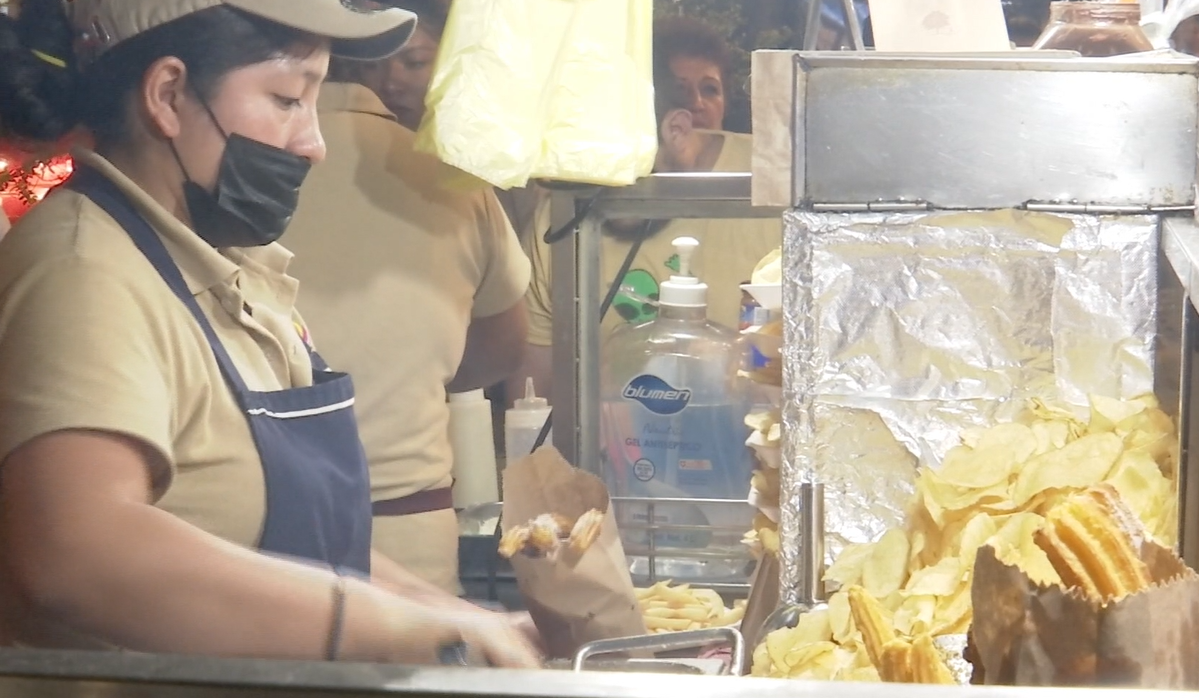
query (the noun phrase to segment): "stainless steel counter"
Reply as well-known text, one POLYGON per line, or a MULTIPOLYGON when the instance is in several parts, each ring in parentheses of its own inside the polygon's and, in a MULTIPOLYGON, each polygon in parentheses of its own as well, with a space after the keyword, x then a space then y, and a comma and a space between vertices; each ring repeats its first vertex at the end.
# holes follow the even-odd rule
MULTIPOLYGON (((0 695, 9 698, 207 698, 217 696, 269 695, 273 697, 360 696, 391 694, 411 696, 499 696, 541 698, 663 698, 686 695, 690 698, 800 698, 833 694, 845 698, 912 698, 929 695, 971 698, 1082 698, 1090 694, 1082 690, 979 687, 942 687, 887 684, 834 684, 743 678, 598 673, 578 674, 555 671, 525 672, 479 669, 420 668, 388 666, 237 660, 97 653, 15 651, 0 651, 0 695)), ((1137 690, 1105 690, 1104 698, 1151 698, 1156 692, 1137 690)))

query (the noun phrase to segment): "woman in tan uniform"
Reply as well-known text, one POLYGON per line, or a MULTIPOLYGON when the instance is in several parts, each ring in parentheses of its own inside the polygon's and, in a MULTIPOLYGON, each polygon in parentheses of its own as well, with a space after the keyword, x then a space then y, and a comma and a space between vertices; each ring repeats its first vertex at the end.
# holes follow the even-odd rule
POLYGON ((411 32, 412 15, 401 11, 360 14, 333 0, 25 0, 16 19, 0 16, 0 131, 53 142, 81 122, 95 136, 97 152, 78 152, 76 175, 24 218, 0 245, 0 529, 0 643, 242 656, 428 663, 448 645, 466 641, 499 666, 533 666, 535 654, 509 617, 478 610, 424 584, 371 550, 368 475, 353 415, 354 391, 346 375, 330 371, 313 349, 293 307, 298 283, 285 272, 291 254, 274 242, 287 226, 308 167, 325 156, 314 108, 331 52, 370 60, 395 52, 411 32))
POLYGON ((440 0, 404 0, 384 3, 415 12, 420 20, 413 39, 398 54, 378 62, 337 61, 317 105, 328 146, 328 159, 313 169, 301 192, 301 203, 286 239, 298 257, 292 271, 303 284, 299 302, 328 359, 353 374, 360 396, 356 410, 371 471, 375 548, 426 581, 452 593, 458 593, 458 525, 452 501, 452 461, 446 393, 484 388, 501 380, 518 365, 525 344, 526 316, 522 300, 529 283, 529 263, 495 195, 489 190, 449 191, 439 186, 445 166, 432 156, 414 151, 414 131, 422 117, 431 68, 446 16, 440 0))
POLYGON ((523 298, 529 282, 529 262, 492 191, 450 192, 439 187, 441 162, 413 149, 414 133, 398 123, 374 91, 354 82, 328 82, 322 89, 318 111, 328 146, 328 159, 313 169, 301 192, 300 205, 287 237, 287 245, 298 255, 292 271, 302 284, 299 303, 328 360, 352 373, 360 396, 356 409, 371 474, 375 549, 426 581, 452 593, 458 593, 458 524, 453 505, 447 393, 483 388, 502 379, 519 364, 527 324, 523 298))

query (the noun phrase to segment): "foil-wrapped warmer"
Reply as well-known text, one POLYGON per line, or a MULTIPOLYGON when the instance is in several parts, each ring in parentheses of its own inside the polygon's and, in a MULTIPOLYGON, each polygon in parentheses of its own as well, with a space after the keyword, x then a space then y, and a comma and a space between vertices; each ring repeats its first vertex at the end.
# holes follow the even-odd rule
POLYGON ((794 210, 784 214, 784 456, 782 472, 781 583, 791 603, 800 578, 799 484, 824 482, 826 550, 831 559, 848 543, 874 541, 889 528, 903 524, 918 465, 937 466, 963 430, 1011 420, 1034 396, 1074 407, 1084 416, 1090 393, 1129 399, 1152 390, 1156 316, 1159 219, 1153 216, 1099 216, 1006 211, 893 213, 816 213, 794 210))

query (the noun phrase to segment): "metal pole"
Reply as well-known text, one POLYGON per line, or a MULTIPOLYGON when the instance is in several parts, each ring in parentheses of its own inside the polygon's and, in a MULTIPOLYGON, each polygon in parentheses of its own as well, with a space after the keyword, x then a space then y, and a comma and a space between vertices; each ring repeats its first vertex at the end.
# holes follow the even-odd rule
POLYGON ((851 49, 855 51, 861 51, 865 49, 861 27, 856 10, 855 0, 842 0, 844 9, 846 14, 846 25, 850 31, 851 45, 851 49))
POLYGON ((805 24, 805 35, 803 45, 804 51, 812 51, 817 50, 818 37, 821 24, 820 13, 823 0, 808 0, 807 18, 805 24))

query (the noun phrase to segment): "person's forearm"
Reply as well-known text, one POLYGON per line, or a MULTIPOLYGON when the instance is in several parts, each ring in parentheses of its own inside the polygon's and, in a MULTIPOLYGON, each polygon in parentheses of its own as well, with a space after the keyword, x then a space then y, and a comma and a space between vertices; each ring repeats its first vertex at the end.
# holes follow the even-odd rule
POLYGON ((468 329, 464 354, 456 374, 447 385, 447 390, 452 393, 490 387, 499 383, 520 366, 523 358, 528 325, 527 313, 523 301, 508 310, 493 316, 473 319, 468 329))
POLYGON ((377 551, 372 551, 371 560, 371 580, 374 585, 391 593, 433 607, 462 611, 480 610, 476 606, 453 595, 405 570, 402 566, 377 551))
MULTIPOLYGON (((74 530, 70 538, 47 536, 49 547, 35 563, 42 571, 20 577, 30 611, 129 649, 154 652, 271 658, 323 659, 333 620, 335 574, 325 570, 261 555, 219 540, 150 505, 127 504, 106 507, 104 524, 85 536, 74 530)), ((349 579, 341 658, 367 661, 384 660, 390 640, 387 615, 378 610, 391 599, 365 582, 349 579)))
MULTIPOLYGON (((484 339, 477 339, 469 342, 457 372, 447 385, 447 393, 458 393, 491 387, 505 380, 520 363, 522 354, 519 350, 498 346, 486 347, 484 339)), ((522 340, 520 350, 524 349, 522 340)))
POLYGON ((486 359, 472 359, 467 356, 463 361, 453 379, 445 386, 448 393, 462 393, 480 389, 488 388, 502 381, 507 374, 502 368, 485 365, 486 359))

